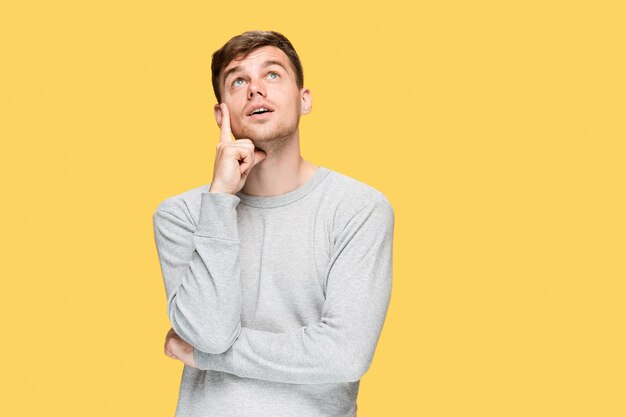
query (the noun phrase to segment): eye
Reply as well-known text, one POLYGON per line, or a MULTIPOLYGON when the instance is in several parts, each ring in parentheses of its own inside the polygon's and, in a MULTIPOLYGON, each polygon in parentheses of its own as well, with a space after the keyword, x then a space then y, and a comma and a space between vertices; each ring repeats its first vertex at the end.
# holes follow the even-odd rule
POLYGON ((268 72, 268 78, 272 79, 276 79, 280 77, 278 73, 274 72, 270 72, 269 74, 268 72))
POLYGON ((242 78, 238 78, 233 81, 232 85, 236 87, 239 86, 243 85, 244 81, 242 78))

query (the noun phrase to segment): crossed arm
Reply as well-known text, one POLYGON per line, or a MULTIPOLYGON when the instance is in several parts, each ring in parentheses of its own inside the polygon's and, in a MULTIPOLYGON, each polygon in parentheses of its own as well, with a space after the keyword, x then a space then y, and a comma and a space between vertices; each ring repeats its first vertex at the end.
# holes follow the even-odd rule
POLYGON ((230 194, 202 193, 201 198, 201 208, 197 228, 189 217, 189 213, 173 204, 164 204, 156 210, 153 216, 154 235, 166 291, 168 315, 173 330, 182 339, 196 348, 208 353, 222 353, 230 347, 241 331, 240 319, 242 302, 239 261, 239 246, 236 211, 239 198, 230 194))
MULTIPOLYGON (((183 268, 184 261, 174 262, 173 245, 163 245, 163 237, 176 225, 192 234, 197 233, 168 217, 155 217, 155 235, 161 263, 179 265, 176 271, 164 269, 163 273, 168 291, 168 309, 173 328, 166 337, 165 353, 193 367, 231 373, 239 376, 288 383, 325 383, 358 381, 370 366, 387 311, 391 292, 392 248, 394 213, 387 200, 383 198, 369 204, 356 213, 335 238, 327 279, 326 298, 319 321, 289 332, 273 333, 242 327, 239 323, 241 300, 224 292, 230 290, 240 294, 238 248, 234 238, 231 246, 225 246, 214 236, 208 241, 186 238, 194 243, 192 258, 188 268, 183 268), (205 291, 194 297, 179 297, 185 291, 202 290, 208 282, 215 291, 205 291), (217 336, 219 343, 201 340, 217 336), (227 299, 238 304, 225 306, 227 299), (207 324, 207 317, 216 318, 207 324), (223 269, 217 271, 216 265, 221 265, 223 269), (167 227, 161 222, 169 220, 167 227), (224 262, 230 267, 223 268, 224 262)), ((203 210, 208 210, 205 204, 231 200, 233 210, 237 202, 234 196, 203 197, 203 210)), ((207 230, 201 221, 198 230, 207 230)))

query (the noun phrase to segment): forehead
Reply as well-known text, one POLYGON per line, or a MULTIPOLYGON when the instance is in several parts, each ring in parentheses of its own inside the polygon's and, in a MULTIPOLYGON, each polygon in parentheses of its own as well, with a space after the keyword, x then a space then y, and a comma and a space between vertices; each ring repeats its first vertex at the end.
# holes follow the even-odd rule
POLYGON ((284 67, 289 71, 293 71, 290 64, 290 61, 286 54, 279 48, 272 46, 264 46, 253 50, 244 56, 242 55, 236 57, 223 69, 222 74, 234 67, 242 67, 258 65, 267 61, 276 61, 281 62, 284 67))

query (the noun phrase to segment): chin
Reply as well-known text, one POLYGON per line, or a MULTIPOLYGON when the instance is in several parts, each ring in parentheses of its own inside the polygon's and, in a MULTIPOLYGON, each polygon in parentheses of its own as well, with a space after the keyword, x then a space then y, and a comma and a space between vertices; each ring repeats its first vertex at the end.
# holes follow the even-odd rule
POLYGON ((250 138, 254 144, 256 148, 257 148, 266 152, 271 151, 276 151, 284 147, 285 144, 290 140, 288 139, 294 137, 291 135, 281 135, 274 133, 276 134, 265 136, 259 136, 255 138, 250 138))
POLYGON ((256 145, 260 145, 264 143, 279 141, 283 141, 287 138, 293 136, 296 130, 290 129, 286 129, 282 128, 276 129, 277 128, 271 129, 244 129, 242 137, 250 139, 256 145))

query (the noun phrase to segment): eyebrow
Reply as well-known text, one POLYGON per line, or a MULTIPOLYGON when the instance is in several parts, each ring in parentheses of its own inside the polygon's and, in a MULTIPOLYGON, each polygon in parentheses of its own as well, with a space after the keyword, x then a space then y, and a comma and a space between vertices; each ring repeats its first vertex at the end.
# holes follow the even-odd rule
MULTIPOLYGON (((262 68, 265 68, 272 65, 277 65, 281 67, 285 72, 288 72, 286 68, 284 66, 280 61, 272 60, 267 60, 262 64, 262 68)), ((225 82, 228 77, 233 74, 239 72, 241 72, 241 66, 236 66, 231 68, 224 72, 223 78, 224 82, 225 82)))
POLYGON ((262 67, 265 68, 272 65, 276 65, 280 67, 287 72, 287 70, 281 62, 274 60, 268 60, 263 63, 262 67))

